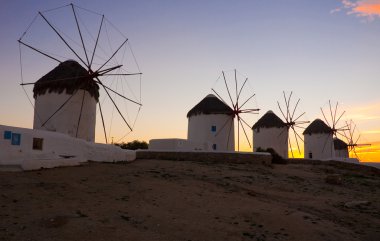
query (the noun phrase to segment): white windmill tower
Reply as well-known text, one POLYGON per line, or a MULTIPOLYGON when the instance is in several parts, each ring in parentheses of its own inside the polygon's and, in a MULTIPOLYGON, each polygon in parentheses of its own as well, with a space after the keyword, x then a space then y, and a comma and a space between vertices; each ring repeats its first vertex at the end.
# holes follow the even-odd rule
POLYGON ((303 128, 302 125, 310 122, 301 119, 306 112, 300 113, 296 112, 300 101, 300 97, 292 108, 292 91, 287 98, 285 91, 283 94, 285 105, 285 109, 282 108, 278 100, 277 103, 280 111, 285 121, 283 121, 271 111, 269 111, 252 127, 253 131, 254 149, 255 151, 259 147, 266 149, 269 148, 273 148, 278 154, 284 158, 289 158, 289 149, 291 152, 291 157, 294 158, 292 143, 293 139, 295 142, 300 156, 301 154, 299 143, 303 141, 303 138, 298 133, 297 128, 303 128))
POLYGON ((288 158, 288 149, 287 145, 288 139, 288 133, 286 124, 276 115, 270 110, 263 115, 252 127, 253 133, 253 150, 254 152, 260 149, 264 150, 270 148, 274 149, 280 156, 284 158, 288 158))
POLYGON ((63 133, 78 138, 93 142, 95 139, 96 107, 99 97, 99 87, 84 68, 80 64, 73 60, 69 60, 61 63, 55 68, 36 82, 33 89, 35 101, 34 118, 33 128, 63 133))
POLYGON ((187 115, 188 121, 188 139, 190 142, 206 144, 206 150, 221 151, 234 151, 234 130, 233 125, 234 119, 233 110, 227 105, 212 94, 209 94, 189 111, 187 115), (224 128, 227 124, 230 128, 224 128))
POLYGON ((349 158, 349 155, 348 144, 342 140, 338 138, 334 138, 333 141, 334 145, 334 149, 335 157, 340 158, 349 158))
POLYGON ((321 160, 326 159, 330 159, 333 155, 334 151, 334 147, 332 131, 330 127, 324 122, 320 119, 316 119, 305 129, 303 133, 304 137, 304 157, 308 159, 317 159, 321 160))

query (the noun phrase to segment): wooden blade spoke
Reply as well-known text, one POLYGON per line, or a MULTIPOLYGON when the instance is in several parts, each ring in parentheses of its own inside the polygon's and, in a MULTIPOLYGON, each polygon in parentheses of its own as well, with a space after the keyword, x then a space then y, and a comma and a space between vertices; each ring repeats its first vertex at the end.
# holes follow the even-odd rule
POLYGON ((351 133, 350 132, 351 136, 351 140, 353 141, 354 133, 356 128, 356 124, 354 124, 354 127, 351 133))
POLYGON ((225 85, 230 99, 231 103, 233 107, 234 110, 236 106, 235 105, 233 101, 229 90, 225 76, 224 71, 222 71, 223 76, 225 85))
POLYGON ((72 9, 75 19, 78 30, 80 37, 84 53, 85 53, 85 55, 87 62, 87 66, 90 66, 90 64, 86 49, 82 35, 78 21, 76 13, 74 7, 74 6, 71 2, 70 6, 71 4, 72 9))
POLYGON ((102 17, 99 30, 97 36, 96 42, 95 43, 94 50, 93 50, 91 59, 90 64, 89 66, 91 67, 93 62, 94 56, 97 48, 98 42, 102 27, 104 19, 104 15, 102 15, 102 17))
MULTIPOLYGON (((320 108, 323 115, 324 119, 325 120, 327 125, 329 125, 329 124, 325 115, 322 108, 320 108)), ((332 127, 330 126, 329 126, 330 128, 332 127)))
POLYGON ((97 80, 96 82, 98 83, 105 89, 110 91, 114 93, 122 98, 123 98, 131 102, 140 106, 142 106, 142 104, 135 101, 126 97, 115 91, 110 88, 102 83, 102 81, 101 83, 97 77, 98 82, 97 80))
POLYGON ((371 146, 371 144, 357 144, 355 145, 359 147, 364 146, 371 146))
POLYGON ((326 137, 322 151, 323 152, 324 152, 327 142, 329 138, 330 134, 327 136, 326 137))
POLYGON ((105 66, 117 53, 125 44, 128 40, 128 37, 118 48, 105 63, 102 63, 104 64, 100 66, 95 72, 97 72, 105 66))
POLYGON ((20 83, 21 86, 28 85, 34 85, 36 82, 32 83, 20 83))
POLYGON ((345 113, 345 112, 344 110, 337 120, 336 123, 338 123, 341 118, 345 113))
POLYGON ((353 151, 357 159, 359 160, 359 156, 358 156, 355 148, 353 148, 353 151))
POLYGON ((236 105, 238 108, 238 99, 237 86, 237 82, 236 69, 234 69, 235 84, 235 88, 236 100, 236 105))
POLYGON ((231 133, 231 132, 233 125, 234 121, 232 119, 230 125, 230 126, 228 134, 227 145, 227 149, 228 151, 229 144, 231 133))
POLYGON ((98 71, 97 73, 100 74, 104 74, 110 72, 114 70, 122 67, 124 65, 119 65, 112 67, 98 71))
POLYGON ((239 110, 240 113, 250 113, 259 111, 261 109, 242 109, 244 110, 239 110))
POLYGON ((290 104, 290 100, 293 92, 291 90, 291 92, 288 99, 287 104, 287 114, 289 121, 291 121, 290 116, 290 110, 289 112, 290 104))
POLYGON ((304 140, 296 131, 292 126, 294 132, 303 143, 304 141, 304 140))
POLYGON ((297 133, 293 126, 291 127, 294 133, 294 135, 296 142, 299 153, 300 155, 301 153, 298 141, 297 134, 297 133))
POLYGON ((290 147, 292 158, 294 158, 293 150, 292 147, 290 139, 290 137, 288 134, 288 142, 290 147))
POLYGON ((303 116, 306 112, 304 112, 299 116, 293 121, 296 121, 303 116))
POLYGON ((293 126, 301 129, 306 129, 306 128, 301 126, 295 125, 293 126))
POLYGON ((53 26, 41 12, 39 12, 39 13, 46 22, 53 30, 65 44, 74 54, 87 68, 91 67, 85 62, 84 61, 75 51, 67 42, 62 36, 53 26))
POLYGON ((223 99, 222 97, 221 99, 221 97, 213 88, 211 89, 218 97, 225 105, 229 106, 223 99))
POLYGON ((241 120, 248 128, 252 129, 252 125, 251 127, 242 117, 238 117, 240 118, 240 122, 241 120))
POLYGON ((231 120, 232 122, 234 121, 229 118, 228 117, 222 126, 217 132, 214 136, 215 136, 215 137, 219 135, 220 133, 224 128, 228 122, 229 121, 231 120))
POLYGON ((248 80, 248 78, 246 78, 244 82, 243 83, 243 84, 240 89, 238 94, 238 98, 237 99, 241 98, 240 97, 240 93, 241 94, 243 88, 248 80))
POLYGON ((98 102, 100 114, 101 116, 102 122, 104 133, 106 144, 108 143, 107 136, 106 132, 105 123, 102 110, 101 106, 100 101, 98 102))
POLYGON ((282 115, 286 121, 287 123, 288 121, 285 115, 284 116, 284 112, 283 112, 279 103, 279 101, 277 101, 278 106, 282 115))
POLYGON ((71 94, 69 98, 65 100, 63 104, 47 119, 41 126, 41 127, 45 126, 45 124, 59 112, 71 99, 77 92, 79 90, 76 90, 72 93, 74 94, 71 94))
POLYGON ((300 101, 300 98, 299 98, 295 106, 292 114, 290 118, 290 120, 292 120, 294 116, 296 109, 300 101))
POLYGON ((339 120, 337 122, 336 119, 336 115, 338 107, 338 102, 336 102, 336 104, 334 114, 333 120, 334 124, 334 126, 336 126, 339 120))
POLYGON ((254 94, 248 98, 239 108, 238 106, 239 109, 243 107, 249 100, 255 96, 255 94, 254 94))
POLYGON ((83 94, 82 99, 81 106, 79 114, 78 122, 77 124, 76 137, 78 137, 79 126, 80 124, 82 113, 84 103, 86 91, 85 90, 81 90, 83 91, 83 94))
MULTIPOLYGON (((285 91, 283 91, 283 95, 285 103, 286 109, 288 110, 288 105, 287 100, 285 93, 285 91)), ((287 124, 289 122, 288 115, 288 111, 287 112, 286 119, 285 117, 287 124)))
POLYGON ((333 121, 332 125, 332 129, 335 129, 335 124, 333 120, 333 116, 332 111, 331 102, 329 99, 329 107, 332 123, 333 121))
POLYGON ((29 45, 25 43, 20 40, 18 40, 19 43, 39 53, 47 57, 56 61, 60 63, 62 63, 62 61, 58 60, 58 59, 47 54, 40 50, 29 45))
POLYGON ((142 73, 131 73, 129 74, 102 74, 102 76, 129 76, 138 75, 142 75, 142 73))
POLYGON ((310 121, 294 121, 295 125, 300 125, 310 123, 310 121))
MULTIPOLYGON (((121 116, 125 123, 132 132, 132 129, 128 122, 126 120, 116 104, 113 99, 109 93, 107 89, 108 89, 115 93, 119 95, 118 93, 110 89, 103 84, 99 79, 100 78, 96 78, 101 85, 112 102, 119 114, 121 116)), ((138 104, 140 105, 142 105, 136 102, 132 101, 133 102, 138 104)))
POLYGON ((239 121, 240 124, 242 128, 245 135, 246 139, 248 142, 250 148, 252 148, 252 147, 247 134, 243 125, 241 121, 239 121))
POLYGON ((283 130, 279 133, 278 137, 280 137, 284 132, 288 130, 288 128, 283 128, 283 130))
POLYGON ((359 135, 354 144, 357 145, 357 141, 358 142, 361 135, 359 133, 359 135))
MULTIPOLYGON (((238 127, 237 125, 238 129, 238 133, 237 135, 238 141, 238 151, 240 151, 240 125, 238 124, 238 127)), ((237 118, 238 123, 239 123, 240 120, 240 118, 238 115, 237 118)))
MULTIPOLYGON (((336 133, 343 137, 347 137, 345 135, 339 132, 336 133)), ((344 133, 344 132, 343 131, 343 133, 344 133)))

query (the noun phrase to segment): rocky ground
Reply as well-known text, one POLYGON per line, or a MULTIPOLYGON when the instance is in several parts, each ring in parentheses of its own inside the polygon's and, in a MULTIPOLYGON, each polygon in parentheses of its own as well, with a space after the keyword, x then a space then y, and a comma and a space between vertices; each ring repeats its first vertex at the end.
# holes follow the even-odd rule
POLYGON ((131 163, 119 163, 115 164, 93 163, 78 167, 71 167, 25 172, 0 172, 0 240, 185 240, 293 240, 297 241, 308 240, 339 240, 352 241, 357 240, 380 241, 380 170, 373 168, 354 165, 331 163, 316 165, 294 164, 262 166, 264 165, 201 162, 149 160, 139 160, 131 163))

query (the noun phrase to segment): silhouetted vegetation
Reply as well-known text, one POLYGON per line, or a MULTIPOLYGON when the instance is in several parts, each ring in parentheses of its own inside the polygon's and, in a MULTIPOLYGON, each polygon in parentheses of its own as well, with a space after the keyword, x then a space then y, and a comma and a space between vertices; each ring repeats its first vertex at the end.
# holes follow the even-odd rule
POLYGON ((287 164, 287 160, 283 158, 272 148, 264 149, 260 147, 256 149, 256 152, 267 152, 271 154, 272 156, 272 163, 275 164, 287 164))
POLYGON ((134 141, 126 143, 122 142, 123 143, 115 143, 116 146, 120 146, 123 149, 135 150, 140 149, 148 149, 148 143, 144 141, 142 141, 134 140, 134 141))

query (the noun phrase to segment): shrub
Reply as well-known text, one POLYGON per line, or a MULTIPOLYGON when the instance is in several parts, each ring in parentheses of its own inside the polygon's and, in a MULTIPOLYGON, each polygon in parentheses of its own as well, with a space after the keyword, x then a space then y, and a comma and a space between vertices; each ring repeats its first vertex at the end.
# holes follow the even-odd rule
POLYGON ((259 146, 256 150, 256 152, 267 152, 271 154, 272 156, 272 163, 275 164, 287 164, 287 160, 283 158, 272 148, 264 149, 260 147, 259 146))
POLYGON ((140 149, 148 149, 148 143, 144 141, 142 141, 134 140, 134 141, 126 143, 122 142, 123 143, 115 143, 115 145, 121 147, 123 149, 135 150, 140 149))

